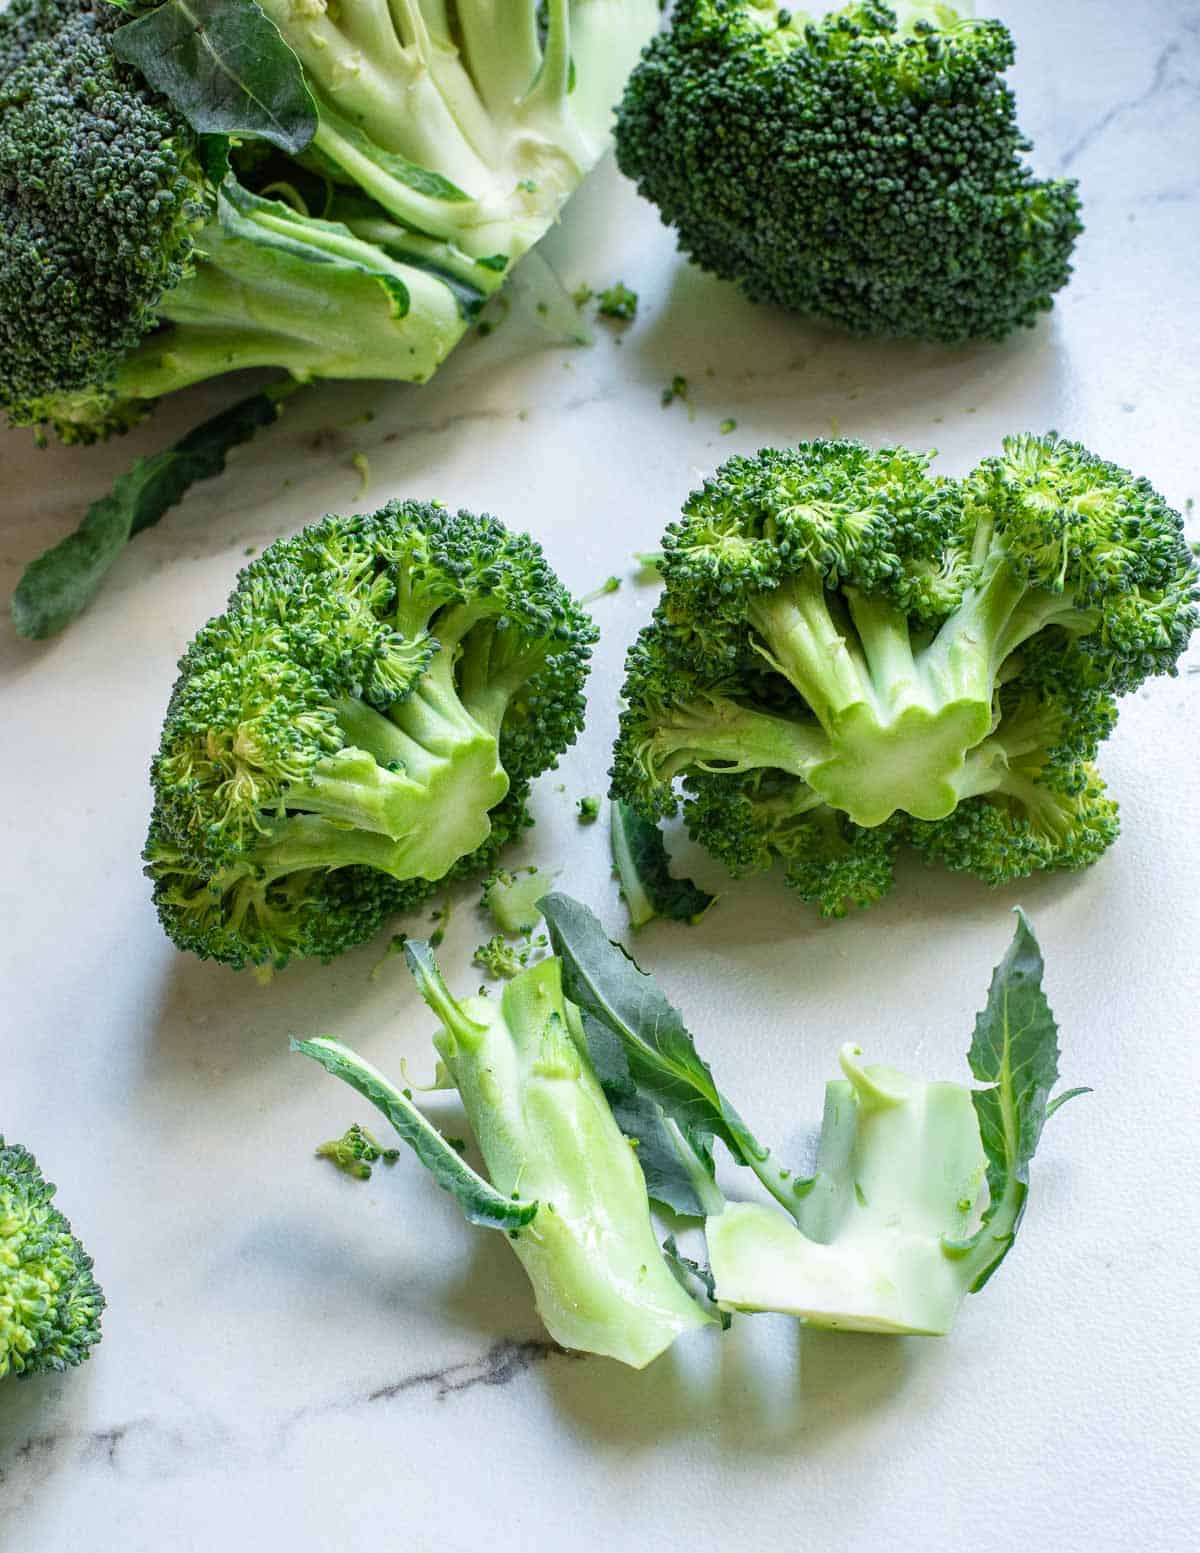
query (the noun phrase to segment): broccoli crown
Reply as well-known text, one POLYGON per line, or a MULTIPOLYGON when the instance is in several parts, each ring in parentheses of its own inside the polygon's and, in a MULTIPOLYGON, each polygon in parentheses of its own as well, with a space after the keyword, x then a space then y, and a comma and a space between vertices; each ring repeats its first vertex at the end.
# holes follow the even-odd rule
POLYGON ((425 900, 441 880, 486 870, 524 823, 527 787, 573 741, 583 721, 582 689, 595 632, 589 617, 566 594, 535 540, 510 533, 497 519, 410 501, 392 503, 371 516, 327 519, 272 546, 242 573, 225 612, 202 629, 183 656, 152 771, 155 805, 145 857, 163 924, 180 947, 233 964, 281 964, 295 954, 326 958, 370 936, 389 914, 425 900))
POLYGON ((158 302, 184 275, 206 204, 193 156, 194 138, 182 119, 110 50, 109 33, 125 19, 117 8, 89 0, 15 0, 0 16, 0 405, 17 424, 46 420, 55 401, 75 394, 95 403, 96 431, 123 427, 129 410, 105 408, 103 391, 122 359, 156 326, 158 302))
POLYGON ((87 1358, 92 1347, 101 1340, 100 1319, 106 1300, 92 1275, 92 1261, 74 1235, 69 1223, 53 1202, 55 1187, 44 1179, 34 1157, 27 1150, 0 1137, 0 1379, 11 1374, 25 1376, 77 1365, 87 1358))
POLYGON ((1000 338, 1035 319, 1070 276, 1069 256, 1081 226, 1074 182, 1038 180, 1020 158, 1030 148, 1017 126, 1014 96, 1001 79, 1014 58, 1013 40, 1001 23, 960 21, 947 6, 902 30, 888 7, 865 0, 813 22, 765 0, 679 0, 669 29, 650 44, 627 86, 617 122, 617 163, 679 235, 680 247, 702 267, 739 284, 749 297, 830 319, 856 333, 945 341, 1000 338))
POLYGON ((614 757, 612 793, 653 818, 676 812, 682 777, 688 827, 737 874, 783 859, 790 883, 832 916, 877 899, 890 886, 895 849, 907 839, 929 856, 997 882, 1040 868, 1078 868, 1092 862, 1117 836, 1116 811, 1091 763, 1117 717, 1115 698, 1175 666, 1197 623, 1197 575, 1178 517, 1146 481, 1053 434, 1014 437, 962 481, 931 475, 928 454, 825 440, 730 460, 689 501, 663 538, 664 596, 628 655, 624 710, 614 757))

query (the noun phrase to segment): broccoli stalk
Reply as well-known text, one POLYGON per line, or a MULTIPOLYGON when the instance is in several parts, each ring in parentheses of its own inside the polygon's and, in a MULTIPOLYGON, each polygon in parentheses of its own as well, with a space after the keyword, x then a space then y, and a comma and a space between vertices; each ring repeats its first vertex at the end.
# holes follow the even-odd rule
POLYGON ((409 1118, 411 1103, 349 1049, 325 1039, 295 1044, 382 1107, 446 1189, 453 1191, 475 1222, 504 1227, 532 1285, 539 1313, 553 1339, 563 1346, 612 1357, 640 1369, 682 1335, 709 1320, 680 1287, 661 1255, 651 1222, 646 1186, 634 1152, 615 1122, 583 1044, 576 1040, 562 992, 560 962, 551 958, 519 973, 496 1000, 478 996, 459 1001, 450 993, 426 944, 409 942, 405 952, 421 993, 441 1023, 433 1043, 461 1100, 490 1176, 490 1187, 456 1157, 448 1162, 409 1118), (498 1212, 494 1219, 476 1211, 482 1187, 498 1212))
POLYGON ((389 911, 415 904, 456 871, 482 871, 500 843, 522 826, 527 785, 573 740, 581 721, 581 686, 595 629, 561 587, 533 540, 511 535, 494 519, 397 502, 372 517, 327 520, 271 547, 243 573, 225 614, 202 629, 183 660, 153 770, 156 805, 145 856, 165 927, 179 945, 237 966, 283 964, 291 953, 330 955, 371 934, 389 911))
POLYGON ((938 1335, 948 1332, 965 1295, 982 1288, 1013 1245, 1025 1207, 1029 1169, 1045 1120, 1079 1089, 1049 1099, 1058 1078, 1057 1028, 1042 989, 1043 962, 1033 933, 1021 912, 1012 944, 993 976, 986 1006, 977 1018, 967 1063, 981 1088, 915 1080, 889 1067, 861 1065, 859 1048, 848 1044, 840 1053, 844 1078, 828 1084, 816 1171, 797 1179, 754 1137, 718 1087, 676 1009, 583 906, 559 894, 543 902, 551 942, 618 1122, 636 1140, 651 1198, 664 1207, 704 1220, 715 1301, 725 1311, 777 1311, 807 1324, 853 1331, 938 1335), (716 1183, 712 1150, 719 1138, 736 1163, 754 1174, 779 1205, 730 1200, 716 1183))
POLYGON ((692 796, 685 811, 694 834, 739 872, 787 857, 797 885, 839 915, 846 898, 877 899, 903 829, 929 854, 997 881, 1039 867, 1079 867, 1094 860, 1116 836, 1116 813, 1090 763, 1115 718, 1115 699, 1154 673, 1172 673, 1197 621, 1195 568, 1182 540, 1180 519, 1147 482, 1052 434, 1011 438, 961 483, 929 476, 927 456, 845 442, 818 442, 730 461, 687 504, 664 538, 665 596, 628 658, 625 710, 613 768, 613 794, 652 816, 674 812, 673 781, 682 776, 692 796), (849 890, 805 877, 805 859, 844 846, 864 859, 867 873, 849 890), (890 826, 887 844, 867 842, 861 834, 890 826))

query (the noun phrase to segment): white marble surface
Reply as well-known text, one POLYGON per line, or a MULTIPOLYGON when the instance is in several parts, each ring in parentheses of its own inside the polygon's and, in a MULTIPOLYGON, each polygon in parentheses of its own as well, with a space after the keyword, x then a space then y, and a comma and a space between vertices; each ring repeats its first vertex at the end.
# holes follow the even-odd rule
MULTIPOLYGON (((698 474, 732 451, 829 431, 940 446, 946 469, 966 468, 1009 430, 1055 426, 1149 475, 1176 504, 1196 494, 1200 104, 1200 8, 1193 0, 1012 2, 1024 116, 1044 166, 1080 177, 1089 219, 1074 283, 1043 326, 999 349, 870 348, 750 306, 682 264, 651 211, 605 166, 545 247, 567 284, 624 278, 643 295, 637 325, 588 349, 556 348, 522 305, 489 341, 466 344, 429 388, 325 388, 126 553, 103 596, 66 637, 39 647, 0 634, 3 695, 0 1127, 36 1148, 91 1248, 110 1299, 103 1344, 81 1372, 0 1389, 0 1541, 7 1553, 403 1549, 810 1549, 815 1553, 1183 1550, 1196 1529, 1196 1054, 1198 679, 1184 675, 1131 699, 1103 763, 1124 810, 1125 837, 1094 871, 998 892, 908 864, 889 903, 845 924, 822 924, 769 879, 735 886, 697 929, 651 928, 638 949, 697 1025, 727 1087, 763 1132, 800 1151, 841 1040, 933 1076, 957 1076, 975 1011, 1020 899, 1041 933, 1071 1081, 1096 1086, 1048 1129, 1019 1249, 945 1342, 805 1334, 780 1319, 739 1320, 726 1340, 702 1332, 642 1375, 550 1352, 503 1238, 467 1228, 409 1158, 363 1188, 310 1157, 364 1107, 285 1047, 288 1031, 339 1031, 386 1065, 429 1070, 428 1021, 398 961, 370 982, 376 950, 288 972, 270 989, 175 954, 159 933, 137 865, 148 803, 145 774, 178 651, 225 595, 246 549, 355 501, 354 449, 370 455, 370 502, 406 493, 488 508, 541 536, 571 586, 587 589, 652 541, 698 474), (694 412, 657 402, 674 372, 694 383, 694 412)), ((563 883, 622 925, 600 830, 577 827, 572 798, 603 785, 622 650, 652 597, 631 581, 595 607, 602 627, 587 738, 539 792, 529 858, 571 858, 563 883)), ((38 453, 21 434, 0 434, 0 586, 71 521, 132 453, 193 422, 212 390, 170 407, 124 446, 38 453)), ((446 940, 447 968, 461 981, 484 928, 467 896, 446 940)))

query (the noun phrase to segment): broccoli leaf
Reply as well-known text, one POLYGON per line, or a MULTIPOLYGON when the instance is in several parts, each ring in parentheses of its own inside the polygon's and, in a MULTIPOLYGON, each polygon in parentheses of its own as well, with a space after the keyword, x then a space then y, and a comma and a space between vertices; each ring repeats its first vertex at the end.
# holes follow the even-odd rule
POLYGON ((1028 1186, 1028 1163, 1034 1156, 1046 1117, 1068 1099, 1084 1091, 1075 1088, 1051 1103, 1048 1098, 1058 1077, 1057 1025, 1042 988, 1044 964, 1039 946, 1024 912, 1017 908, 1018 925, 1011 946, 993 974, 986 1007, 978 1015, 967 1061, 975 1078, 991 1087, 971 1092, 988 1166, 989 1203, 971 1246, 983 1255, 981 1269, 971 1291, 981 1288, 1011 1248, 1023 1213, 1028 1186))
POLYGON ((164 94, 197 132, 240 135, 265 140, 294 155, 308 147, 318 127, 317 109, 297 56, 255 0, 168 0, 164 5, 113 33, 112 48, 118 59, 139 69, 151 85, 164 94))
POLYGON ((618 1034, 586 1011, 578 1010, 582 1031, 593 1066, 615 1119, 623 1134, 635 1143, 648 1194, 655 1203, 684 1217, 703 1218, 708 1210, 706 1183, 713 1178, 712 1160, 705 1138, 694 1139, 691 1145, 667 1121, 660 1106, 640 1092, 630 1073, 629 1063, 618 1034))
MULTIPOLYGON (((637 1093, 659 1106, 664 1116, 677 1124, 689 1144, 707 1158, 709 1139, 719 1137, 741 1163, 756 1168, 767 1154, 719 1090, 680 1016, 655 983, 619 945, 610 942, 596 917, 583 905, 560 893, 551 893, 540 902, 554 953, 562 960, 564 993, 582 1012, 591 1045, 589 1020, 601 1024, 619 1040, 637 1093)), ((602 1080, 611 1067, 602 1056, 596 1067, 602 1080)))
POLYGON ((614 800, 610 806, 611 847, 613 860, 634 931, 658 917, 695 924, 715 902, 716 897, 702 890, 690 880, 676 878, 670 873, 668 856, 660 829, 621 800, 614 800))
POLYGON ((26 567, 14 591, 11 610, 18 635, 42 640, 57 633, 86 606, 130 537, 157 522, 181 500, 193 483, 219 475, 224 469, 228 451, 251 438, 259 428, 272 423, 280 413, 283 398, 299 384, 286 383, 273 390, 254 394, 208 420, 163 452, 137 459, 131 469, 117 480, 111 492, 91 505, 76 530, 26 567))
POLYGON ((538 1203, 504 1196, 474 1171, 401 1090, 392 1085, 377 1069, 339 1042, 325 1036, 309 1040, 291 1039, 291 1049, 314 1059, 332 1075, 348 1083, 382 1112, 405 1142, 409 1144, 440 1186, 455 1198, 468 1221, 476 1225, 512 1231, 530 1223, 537 1213, 538 1203))
POLYGON ((693 1280, 700 1283, 706 1292, 708 1302, 720 1323, 722 1330, 729 1330, 732 1323, 732 1314, 716 1305, 716 1281, 708 1263, 700 1263, 681 1254, 673 1235, 667 1237, 662 1244, 663 1253, 684 1287, 692 1292, 691 1285, 693 1280))

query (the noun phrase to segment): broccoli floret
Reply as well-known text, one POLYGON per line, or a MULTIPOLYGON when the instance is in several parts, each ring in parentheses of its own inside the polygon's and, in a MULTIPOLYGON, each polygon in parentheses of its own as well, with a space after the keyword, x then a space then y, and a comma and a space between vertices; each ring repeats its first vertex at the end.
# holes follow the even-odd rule
POLYGON ((580 823, 587 824, 593 823, 598 819, 602 800, 599 795, 585 795, 576 800, 577 813, 580 823))
POLYGON ((367 1180, 371 1178, 374 1164, 380 1162, 391 1165, 399 1159, 399 1149, 382 1147, 367 1129, 355 1123, 340 1137, 321 1144, 314 1150, 317 1157, 326 1158, 340 1171, 356 1179, 367 1180))
POLYGON ((45 1180, 33 1156, 22 1146, 7 1143, 0 1135, 0 1380, 9 1375, 29 1376, 39 1372, 60 1371, 83 1362, 101 1338, 100 1322, 106 1300, 91 1271, 94 1265, 53 1200, 56 1188, 45 1180))
POLYGON ((1154 674, 1171 674, 1197 622, 1197 574, 1178 517, 1147 482, 1050 433, 1014 437, 961 482, 931 475, 928 454, 824 440, 728 461, 688 503, 664 537, 665 594, 628 656, 623 717, 613 765, 613 794, 652 819, 677 811, 676 778, 684 780, 684 816, 694 837, 740 874, 783 860, 789 882, 830 916, 876 900, 890 887, 895 849, 910 840, 927 856, 997 883, 1042 868, 1080 868, 1094 861, 1117 836, 1117 817, 1091 762, 1116 718, 1115 700, 1154 674))
POLYGON ((597 311, 600 316, 623 322, 630 322, 636 317, 639 299, 638 294, 626 286, 623 282, 619 281, 611 286, 600 291, 598 295, 597 311))
POLYGON ((617 164, 677 231, 680 248, 705 269, 737 283, 749 298, 828 318, 856 333, 936 340, 997 339, 1036 319, 1071 275, 1070 254, 1082 225, 1073 181, 1037 179, 1021 157, 1030 147, 1017 126, 1015 98, 1002 78, 1014 59, 1013 40, 1001 22, 965 19, 971 5, 909 4, 896 9, 864 0, 812 21, 810 13, 761 0, 678 0, 669 29, 650 44, 626 88, 617 123, 617 164))
POLYGON ((553 893, 543 905, 566 996, 574 1001, 615 1118, 637 1145, 651 1200, 669 1210, 704 1220, 713 1297, 724 1311, 777 1311, 814 1326, 853 1331, 940 1335, 949 1331, 964 1296, 983 1287, 1013 1246, 1026 1204, 1029 1170, 1045 1121, 1080 1089, 1050 1098, 1058 1079, 1057 1026, 1042 989, 1043 961, 1031 928, 1019 910, 1015 940, 994 974, 986 1006, 977 1016, 967 1062, 979 1087, 916 1080, 885 1066, 863 1067, 859 1047, 846 1045, 840 1055, 844 1078, 828 1083, 815 1172, 803 1178, 782 1167, 724 1095, 677 1009, 619 945, 609 942, 594 915, 567 897, 553 893), (729 1200, 717 1182, 713 1146, 719 1139, 736 1165, 748 1169, 777 1204, 729 1200))
POLYGON ((458 1092, 491 1180, 482 1179, 414 1106, 410 1097, 354 1052, 327 1036, 292 1044, 375 1103, 474 1224, 504 1230, 534 1289, 538 1310, 552 1338, 564 1347, 603 1354, 640 1369, 687 1332, 709 1324, 710 1319, 681 1289, 658 1248, 646 1188, 634 1147, 622 1136, 590 1061, 579 1015, 563 999, 560 962, 550 957, 518 974, 495 1000, 481 995, 460 1001, 449 992, 427 944, 409 942, 406 955, 421 992, 441 1024, 433 1039, 448 1081, 458 1092))
POLYGON ((105 0, 16 0, 0 16, 0 406, 14 424, 51 425, 66 441, 89 441, 132 424, 156 398, 199 380, 243 367, 279 367, 298 377, 428 379, 520 257, 541 237, 607 145, 612 106, 657 17, 653 0, 555 0, 539 30, 536 0, 515 0, 501 20, 475 5, 450 19, 436 9, 362 0, 350 9, 280 0, 209 0, 209 50, 180 49, 178 7, 144 7, 134 19, 105 0), (276 128, 241 123, 238 114, 256 95, 308 105, 276 128), (230 34, 243 42, 238 68, 213 71, 211 63, 230 34), (231 138, 194 132, 197 111, 238 130, 231 138))
POLYGON ((328 958, 373 935, 391 913, 414 908, 447 880, 486 872, 500 848, 529 823, 524 801, 530 783, 572 743, 583 721, 582 687, 596 630, 557 580, 535 541, 509 532, 496 519, 410 501, 391 503, 372 516, 332 517, 271 546, 242 573, 224 614, 203 627, 182 658, 152 773, 155 804, 145 856, 163 926, 178 946, 234 966, 282 966, 294 955, 328 958))

